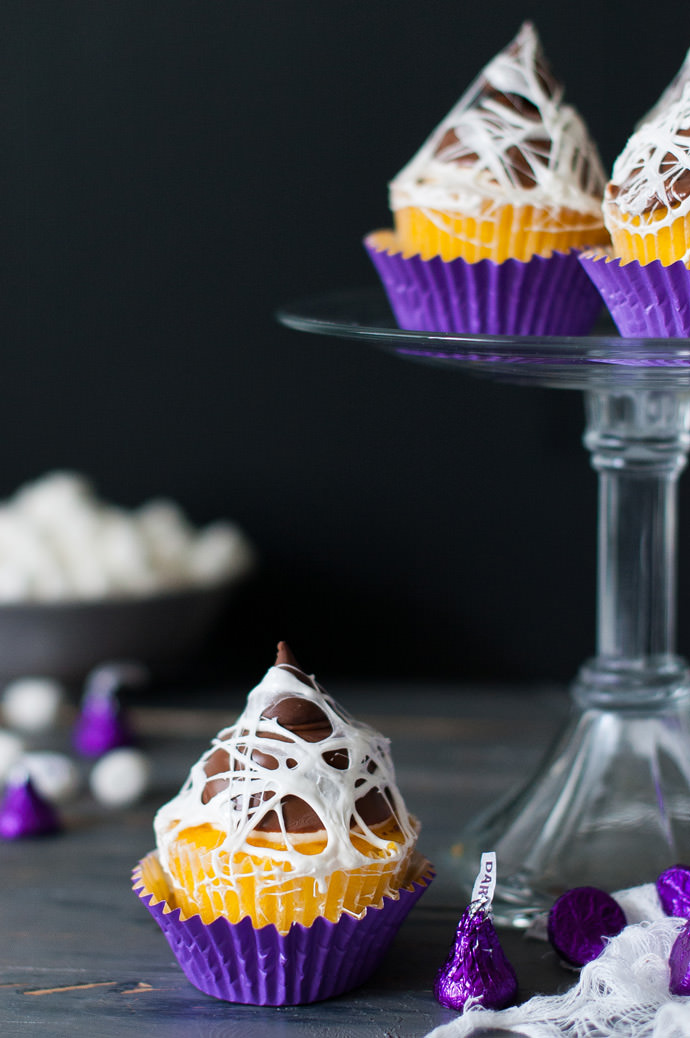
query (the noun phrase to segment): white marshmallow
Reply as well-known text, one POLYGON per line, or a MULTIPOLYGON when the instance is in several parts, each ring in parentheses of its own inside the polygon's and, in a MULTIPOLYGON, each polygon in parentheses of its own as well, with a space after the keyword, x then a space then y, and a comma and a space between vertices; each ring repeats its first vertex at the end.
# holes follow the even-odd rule
POLYGON ((172 581, 177 577, 187 578, 188 556, 193 547, 196 535, 186 518, 175 503, 163 500, 154 500, 141 507, 136 515, 138 530, 144 541, 153 565, 160 571, 167 574, 172 581))
POLYGON ((74 516, 93 506, 95 498, 91 484, 83 477, 76 473, 56 471, 19 489, 14 498, 15 511, 31 521, 32 525, 54 527, 56 516, 74 516))
POLYGON ((111 751, 105 755, 94 765, 89 778, 89 784, 94 797, 106 807, 124 807, 136 802, 144 793, 148 787, 151 768, 149 758, 139 750, 131 748, 120 748, 111 751))
POLYGON ((193 527, 175 502, 155 499, 132 513, 107 504, 96 497, 88 481, 73 473, 56 472, 20 489, 13 497, 0 505, 0 603, 102 598, 112 595, 144 595, 170 589, 200 586, 243 575, 253 562, 253 552, 242 532, 230 523, 216 523, 201 531, 193 527))
POLYGON ((46 799, 55 803, 63 803, 74 797, 78 791, 81 783, 79 770, 75 762, 64 754, 55 752, 41 751, 24 754, 21 760, 39 794, 46 799))
POLYGON ((201 530, 190 550, 190 574, 200 581, 213 580, 218 574, 232 570, 239 576, 248 571, 254 563, 254 554, 246 539, 240 530, 230 522, 218 521, 201 530))
POLYGON ((61 684, 52 679, 39 677, 27 677, 14 680, 6 686, 2 699, 2 709, 6 723, 16 728, 29 732, 38 732, 49 728, 55 724, 64 695, 64 690, 61 684))
POLYGON ((24 742, 14 733, 4 729, 0 729, 0 784, 4 782, 6 778, 22 757, 24 750, 24 742))

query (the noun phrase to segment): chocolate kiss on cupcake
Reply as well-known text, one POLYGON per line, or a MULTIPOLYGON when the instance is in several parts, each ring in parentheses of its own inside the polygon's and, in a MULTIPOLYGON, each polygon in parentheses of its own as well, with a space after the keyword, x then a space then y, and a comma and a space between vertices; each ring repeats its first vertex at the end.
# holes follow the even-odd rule
MULTIPOLYGON (((293 694, 285 695, 278 694, 261 712, 261 718, 276 722, 286 733, 259 728, 256 735, 261 739, 289 743, 301 740, 310 743, 322 742, 333 734, 333 726, 323 708, 312 699, 293 694)), ((256 824, 256 831, 265 832, 314 833, 323 830, 323 823, 311 806, 298 796, 289 794, 281 798, 280 805, 281 821, 276 810, 268 811, 256 824)), ((201 795, 204 803, 227 788, 229 783, 230 761, 228 751, 216 749, 205 764, 204 770, 208 778, 201 795)), ((356 813, 370 827, 393 818, 388 798, 375 787, 355 801, 356 813)), ((319 687, 303 672, 286 642, 279 642, 275 666, 287 670, 311 690, 319 687)), ((346 770, 350 763, 349 749, 344 746, 325 751, 322 755, 324 762, 338 770, 346 770)), ((251 759, 270 771, 279 769, 279 760, 264 748, 254 747, 251 751, 251 759)), ((270 790, 251 795, 249 811, 255 811, 274 793, 270 790)), ((365 762, 369 774, 376 772, 376 764, 370 758, 365 762)), ((244 766, 240 760, 234 759, 233 771, 243 770, 244 766)), ((297 760, 288 756, 286 762, 288 768, 297 766, 297 760)), ((355 828, 356 822, 353 814, 350 827, 355 828)))

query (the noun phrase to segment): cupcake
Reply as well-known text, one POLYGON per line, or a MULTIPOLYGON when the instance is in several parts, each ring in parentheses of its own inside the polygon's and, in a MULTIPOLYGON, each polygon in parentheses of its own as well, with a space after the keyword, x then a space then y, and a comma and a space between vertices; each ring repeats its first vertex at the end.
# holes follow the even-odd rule
POLYGON ((493 59, 389 187, 395 230, 371 233, 364 242, 382 278, 400 326, 430 331, 524 334, 579 333, 589 329, 601 305, 583 276, 573 250, 608 241, 600 208, 605 179, 597 151, 578 112, 563 102, 563 89, 548 69, 535 28, 527 22, 512 42, 493 59))
POLYGON ((643 123, 630 139, 614 165, 611 180, 607 183, 603 208, 604 218, 611 235, 614 255, 624 264, 634 260, 644 264, 657 260, 666 267, 675 262, 690 263, 690 84, 686 84, 680 97, 669 104, 662 105, 655 118, 643 123))
POLYGON ((604 220, 611 234, 612 248, 608 253, 589 251, 582 256, 583 266, 599 289, 621 333, 628 336, 688 336, 690 332, 690 197, 690 84, 684 65, 677 77, 630 138, 614 165, 603 203, 604 220))
POLYGON ((191 771, 179 794, 157 812, 154 825, 157 847, 135 871, 135 887, 160 924, 189 979, 203 991, 228 1000, 276 1005, 315 1001, 361 984, 376 966, 402 920, 431 879, 430 865, 415 851, 419 825, 407 811, 396 784, 387 740, 369 727, 353 720, 299 667, 286 645, 280 642, 276 663, 249 696, 245 709, 234 725, 221 731, 191 771))

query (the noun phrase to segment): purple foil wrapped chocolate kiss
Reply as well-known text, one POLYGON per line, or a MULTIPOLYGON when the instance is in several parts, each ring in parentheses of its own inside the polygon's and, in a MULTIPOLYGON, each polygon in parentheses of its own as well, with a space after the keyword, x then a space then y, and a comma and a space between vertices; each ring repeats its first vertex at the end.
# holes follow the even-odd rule
POLYGON ((515 973, 504 953, 490 915, 490 907, 483 901, 471 903, 461 917, 457 930, 454 944, 448 959, 437 976, 433 992, 441 1004, 461 1011, 468 1002, 490 1009, 501 1009, 515 1002, 518 987, 515 973))
POLYGON ((107 698, 93 697, 84 701, 73 735, 74 748, 83 756, 93 758, 101 756, 113 749, 132 744, 132 736, 125 719, 120 716, 118 702, 107 698))
POLYGON ((118 699, 118 690, 125 685, 132 687, 143 684, 147 677, 147 672, 139 664, 113 663, 96 668, 88 677, 79 715, 73 733, 73 744, 78 753, 89 758, 97 758, 116 748, 132 745, 135 740, 127 717, 118 699))
POLYGON ((679 864, 667 869, 658 876, 656 883, 656 888, 660 903, 666 915, 682 917, 690 919, 690 867, 679 864))
POLYGON ((22 773, 15 778, 10 777, 3 800, 0 804, 0 837, 11 840, 54 833, 61 829, 59 819, 53 806, 38 793, 27 774, 22 773))
POLYGON ((670 975, 669 988, 670 994, 686 996, 690 994, 690 920, 685 925, 677 937, 672 947, 669 959, 670 975))
POLYGON ((607 893, 595 887, 584 886, 569 890, 559 897, 552 907, 548 919, 548 937, 555 950, 566 962, 579 967, 597 958, 603 950, 608 939, 620 933, 626 925, 626 918, 619 904, 607 893))
POLYGON ((447 960, 437 975, 433 993, 442 1005, 462 1011, 468 1003, 491 1009, 501 1009, 515 1002, 518 987, 516 975, 504 953, 491 918, 491 906, 496 878, 496 856, 493 851, 482 855, 479 873, 473 889, 471 903, 460 918, 453 946, 447 960))

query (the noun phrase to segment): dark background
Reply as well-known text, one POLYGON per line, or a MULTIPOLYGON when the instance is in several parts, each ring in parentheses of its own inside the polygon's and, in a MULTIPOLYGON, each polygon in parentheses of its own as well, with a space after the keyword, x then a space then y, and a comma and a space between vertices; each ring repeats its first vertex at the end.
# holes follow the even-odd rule
MULTIPOLYGON (((228 515, 243 524, 263 556, 262 570, 230 611, 212 657, 222 672, 259 678, 280 636, 289 639, 306 668, 328 676, 567 681, 594 646, 594 567, 596 482, 582 446, 583 406, 580 394, 496 385, 398 360, 366 346, 300 334, 277 326, 273 311, 295 297, 376 282, 360 242, 365 232, 388 223, 387 185, 486 62, 513 37, 524 17, 535 20, 553 68, 588 122, 608 168, 637 120, 675 72, 690 42, 690 27, 670 0, 647 7, 583 0, 576 5, 399 0, 361 5, 311 0, 125 0, 25 1, 0 4, 2 279, 0 298, 2 361, 0 497, 57 466, 86 472, 107 499, 131 507, 156 494, 176 498, 197 523, 228 515)), ((686 627, 690 556, 681 558, 679 649, 690 651, 686 627)), ((685 538, 688 487, 681 486, 681 545, 685 538)))

